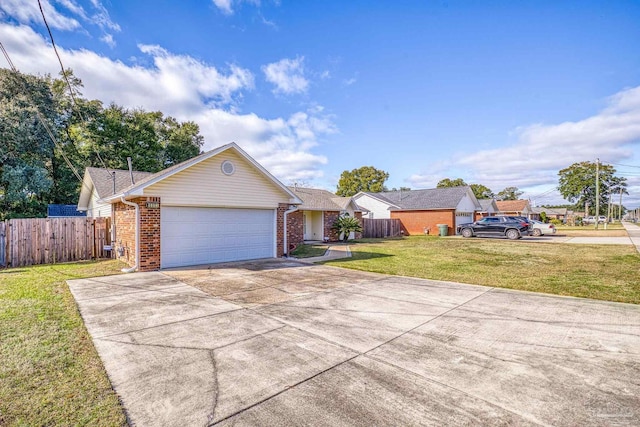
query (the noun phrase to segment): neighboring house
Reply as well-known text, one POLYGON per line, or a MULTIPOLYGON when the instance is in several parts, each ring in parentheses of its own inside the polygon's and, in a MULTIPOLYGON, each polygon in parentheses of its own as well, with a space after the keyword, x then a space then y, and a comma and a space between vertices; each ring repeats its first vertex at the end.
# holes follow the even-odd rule
MULTIPOLYGON (((362 220, 362 209, 349 197, 340 197, 326 190, 300 187, 288 187, 303 203, 297 206, 297 211, 288 214, 287 220, 289 249, 305 241, 334 241, 340 238, 335 230, 331 227, 339 215, 348 215, 362 220)), ((360 233, 352 233, 350 238, 360 238, 360 233)))
MULTIPOLYGON (((353 200, 362 208, 365 208, 367 212, 363 216, 369 219, 387 219, 391 218, 391 208, 400 209, 400 206, 391 202, 388 198, 383 195, 387 193, 360 192, 353 196, 353 200)), ((402 198, 402 193, 406 193, 406 191, 398 191, 397 198, 402 198)))
POLYGON ((478 199, 479 204, 481 209, 475 212, 475 220, 478 220, 484 217, 496 215, 500 213, 495 199, 478 199))
POLYGON ((531 207, 531 213, 532 219, 539 220, 542 212, 545 212, 547 219, 557 219, 563 221, 567 219, 568 212, 567 208, 555 208, 535 207, 531 207))
POLYGON ((131 172, 127 170, 118 170, 89 167, 85 170, 81 192, 78 203, 76 207, 78 210, 85 211, 88 217, 111 217, 112 211, 112 206, 110 202, 102 201, 112 196, 116 195, 119 191, 132 185, 132 182, 139 182, 145 178, 152 175, 152 173, 135 171, 131 172))
POLYGON ((496 204, 500 212, 500 214, 510 216, 521 216, 525 217, 530 218, 532 211, 528 200, 505 200, 503 201, 496 201, 496 204))
POLYGON ((113 171, 89 168, 85 173, 78 209, 91 212, 91 216, 112 216, 113 244, 116 256, 132 266, 131 270, 149 271, 163 268, 283 256, 285 250, 285 213, 302 202, 299 198, 234 143, 230 143, 154 174, 133 172, 133 183, 129 171, 113 171))
POLYGON ((447 224, 449 228, 449 235, 455 234, 457 225, 473 222, 474 218, 474 212, 481 209, 477 199, 469 186, 403 191, 396 191, 376 193, 361 192, 355 195, 354 199, 358 205, 368 211, 373 213, 373 218, 395 218, 400 219, 404 234, 411 235, 430 233, 434 234, 438 232, 437 224, 447 224))
POLYGON ((49 204, 47 210, 47 217, 50 218, 75 217, 86 217, 86 212, 82 212, 77 209, 77 205, 51 204, 49 204))

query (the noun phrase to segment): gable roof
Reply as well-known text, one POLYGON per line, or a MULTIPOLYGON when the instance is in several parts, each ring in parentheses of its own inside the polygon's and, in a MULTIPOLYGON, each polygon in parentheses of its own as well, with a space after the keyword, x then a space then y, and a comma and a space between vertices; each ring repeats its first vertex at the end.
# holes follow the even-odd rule
POLYGON ((532 213, 539 214, 544 211, 546 214, 557 215, 567 215, 568 208, 556 208, 536 207, 532 207, 531 209, 532 213))
POLYGON ((392 205, 391 210, 424 210, 447 209, 455 209, 458 205, 465 195, 471 195, 476 207, 480 208, 469 186, 463 186, 459 187, 455 187, 400 191, 393 191, 377 193, 363 193, 392 205))
MULTIPOLYGON (((87 168, 86 177, 87 173, 93 182, 93 171, 95 172, 98 185, 94 181, 93 185, 98 193, 100 200, 105 203, 110 203, 123 197, 134 195, 142 195, 145 188, 225 151, 229 150, 233 150, 250 163, 274 184, 290 196, 290 204, 300 204, 302 201, 292 192, 238 146, 233 142, 204 153, 156 173, 140 172, 134 172, 134 184, 131 183, 129 171, 116 171, 116 192, 113 191, 113 180, 109 181, 110 188, 102 181, 103 177, 108 178, 109 174, 106 169, 96 168, 87 168), (99 184, 102 188, 101 190, 97 189, 99 184), (124 175, 118 172, 125 172, 124 175)), ((78 205, 79 208, 87 206, 89 195, 84 195, 90 191, 84 189, 90 186, 84 185, 83 186, 78 205)))
POLYGON ((493 207, 495 211, 499 210, 497 205, 495 199, 478 199, 478 201, 480 205, 481 211, 486 212, 488 211, 490 207, 493 207))
POLYGON ((353 201, 351 197, 340 197, 326 190, 300 187, 290 187, 289 188, 302 202, 298 209, 306 210, 329 211, 340 211, 348 209, 349 205, 356 211, 362 210, 353 201))
POLYGON ((512 200, 496 201, 496 204, 501 212, 529 212, 530 208, 529 201, 524 199, 518 200, 512 200))
MULTIPOLYGON (((106 198, 120 192, 126 188, 131 186, 131 173, 127 170, 117 170, 101 168, 87 167, 86 172, 90 178, 100 199, 106 198)), ((149 176, 154 174, 150 172, 133 171, 133 177, 134 183, 137 183, 149 176)))

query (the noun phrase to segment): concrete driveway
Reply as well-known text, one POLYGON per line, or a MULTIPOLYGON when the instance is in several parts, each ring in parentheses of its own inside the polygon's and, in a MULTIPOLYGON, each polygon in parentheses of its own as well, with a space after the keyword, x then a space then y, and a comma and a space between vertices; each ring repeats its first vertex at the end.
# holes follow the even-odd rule
POLYGON ((509 425, 640 425, 640 306, 552 296, 444 282, 373 274, 282 260, 262 261, 69 281, 69 285, 115 389, 122 400, 131 423, 138 426, 264 425, 269 426, 509 425))

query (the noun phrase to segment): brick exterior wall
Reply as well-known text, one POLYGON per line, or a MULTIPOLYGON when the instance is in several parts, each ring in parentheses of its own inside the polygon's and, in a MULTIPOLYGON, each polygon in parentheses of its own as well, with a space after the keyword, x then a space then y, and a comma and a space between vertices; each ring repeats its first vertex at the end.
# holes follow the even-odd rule
POLYGON ((288 215, 287 218, 287 224, 288 234, 287 243, 289 247, 289 251, 293 249, 304 241, 304 227, 303 220, 304 222, 303 212, 299 210, 288 215))
POLYGON ((430 210, 428 211, 391 211, 391 218, 395 218, 400 219, 403 231, 405 235, 424 235, 424 229, 428 227, 430 235, 438 235, 439 232, 437 224, 446 224, 449 226, 448 235, 455 235, 455 210, 430 210))
MULTIPOLYGON (((276 257, 282 257, 284 254, 284 212, 289 210, 289 205, 280 203, 276 212, 276 257)), ((288 221, 289 219, 291 215, 288 215, 288 221)), ((289 225, 286 226, 289 228, 289 225)))
POLYGON ((338 232, 332 229, 332 227, 337 218, 339 217, 340 213, 339 211, 323 211, 324 232, 325 236, 322 237, 328 237, 330 241, 339 241, 339 236, 338 232))
MULTIPOLYGON (((359 221, 360 225, 363 226, 363 216, 362 212, 355 212, 354 214, 355 218, 359 221)), ((361 239, 362 237, 362 233, 360 232, 356 232, 355 235, 355 239, 361 239)))
MULTIPOLYGON (((140 255, 138 271, 153 271, 160 269, 160 212, 160 208, 147 208, 146 202, 154 202, 160 204, 160 198, 154 197, 140 197, 130 201, 139 205, 140 217, 139 231, 140 255)), ((135 208, 120 202, 113 204, 114 217, 116 257, 131 266, 135 265, 135 208), (119 255, 119 247, 124 249, 122 256, 119 255)))

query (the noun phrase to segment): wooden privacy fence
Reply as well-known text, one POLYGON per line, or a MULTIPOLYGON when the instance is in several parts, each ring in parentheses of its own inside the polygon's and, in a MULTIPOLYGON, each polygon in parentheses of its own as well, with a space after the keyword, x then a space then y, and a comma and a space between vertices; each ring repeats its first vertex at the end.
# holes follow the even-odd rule
POLYGON ((111 244, 110 218, 98 218, 74 217, 73 218, 15 219, 0 222, 0 265, 6 267, 14 267, 75 261, 109 257, 110 253, 104 250, 104 246, 111 244))
POLYGON ((384 238, 401 236, 401 223, 399 219, 371 219, 363 218, 363 238, 384 238))

